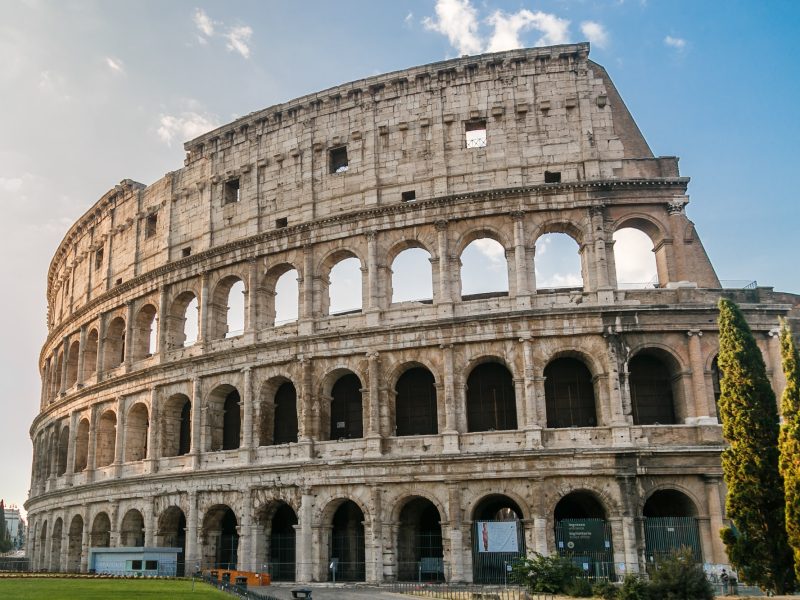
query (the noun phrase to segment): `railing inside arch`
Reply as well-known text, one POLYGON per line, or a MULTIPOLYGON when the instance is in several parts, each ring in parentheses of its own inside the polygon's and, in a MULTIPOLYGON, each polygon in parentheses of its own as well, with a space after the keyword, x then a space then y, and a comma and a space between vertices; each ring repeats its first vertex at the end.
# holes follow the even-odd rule
POLYGON ((615 580, 615 573, 613 559, 613 548, 610 524, 604 519, 594 518, 566 518, 556 522, 555 532, 557 549, 560 556, 568 558, 583 572, 585 577, 589 579, 602 579, 615 580))
POLYGON ((348 531, 338 532, 334 531, 331 537, 331 556, 329 568, 329 580, 334 581, 365 581, 365 541, 363 533, 348 531))
POLYGON ((517 520, 507 520, 505 521, 475 521, 472 525, 472 536, 473 582, 484 584, 509 584, 510 567, 518 559, 526 555, 524 534, 521 522, 517 520))
POLYGON ((684 547, 691 549, 695 562, 702 563, 702 556, 697 519, 693 517, 646 517, 644 520, 646 557, 648 569, 657 568, 660 561, 684 547))

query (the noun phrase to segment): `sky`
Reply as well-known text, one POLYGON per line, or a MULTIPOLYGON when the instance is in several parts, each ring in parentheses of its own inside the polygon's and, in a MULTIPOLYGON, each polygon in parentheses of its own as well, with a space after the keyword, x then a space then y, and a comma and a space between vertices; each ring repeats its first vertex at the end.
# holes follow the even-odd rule
MULTIPOLYGON (((0 297, 0 374, 6 391, 0 399, 3 421, 0 448, 0 498, 21 506, 28 494, 31 454, 29 426, 38 409, 40 388, 37 359, 46 334, 45 284, 49 260, 70 225, 115 184, 127 177, 149 185, 183 164, 183 142, 249 112, 359 78, 473 53, 589 40, 592 59, 605 66, 655 154, 680 156, 681 175, 691 176, 689 213, 721 280, 749 280, 800 294, 796 252, 800 221, 795 184, 800 82, 795 40, 800 29, 800 3, 790 0, 765 3, 704 0, 486 0, 192 1, 0 0, 0 276, 6 291, 0 297)), ((475 255, 497 271, 497 252, 487 243, 475 255)), ((570 274, 557 270, 546 275, 556 284, 571 285, 570 274)), ((632 280, 647 278, 647 268, 630 264, 632 280)), ((558 240, 536 255, 557 254, 558 240)))

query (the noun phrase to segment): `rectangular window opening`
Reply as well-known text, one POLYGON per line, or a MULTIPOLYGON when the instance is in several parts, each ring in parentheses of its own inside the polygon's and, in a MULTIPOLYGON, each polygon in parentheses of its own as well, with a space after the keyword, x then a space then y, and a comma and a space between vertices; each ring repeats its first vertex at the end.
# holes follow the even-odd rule
POLYGON ((187 257, 191 255, 191 247, 186 247, 182 249, 181 253, 183 258, 187 257))
POLYGON ((145 570, 151 571, 159 569, 158 568, 158 561, 156 560, 149 560, 145 561, 145 570))
POLYGON ((410 191, 405 191, 401 193, 401 197, 403 202, 407 202, 414 201, 416 198, 415 190, 408 190, 410 191))
POLYGON ((487 141, 486 120, 477 120, 465 122, 465 136, 466 148, 482 148, 487 146, 487 141))
POLYGON ((142 561, 140 560, 132 560, 131 563, 131 570, 142 570, 142 561))
POLYGON ((102 248, 101 248, 95 251, 95 270, 99 270, 102 267, 104 255, 104 252, 102 248))
POLYGON ((150 238, 155 236, 157 227, 157 214, 153 214, 146 217, 145 232, 145 238, 150 238))
POLYGON ((228 204, 235 203, 240 201, 240 181, 238 177, 225 182, 224 187, 224 204, 228 204))
POLYGON ((348 170, 349 166, 346 146, 341 146, 330 150, 329 155, 329 170, 331 174, 339 173, 343 173, 348 170))
POLYGON ((275 220, 275 227, 278 228, 284 228, 288 226, 288 219, 287 217, 283 217, 275 220))
POLYGON ((561 172, 555 172, 545 171, 544 175, 544 179, 545 183, 561 183, 561 172))

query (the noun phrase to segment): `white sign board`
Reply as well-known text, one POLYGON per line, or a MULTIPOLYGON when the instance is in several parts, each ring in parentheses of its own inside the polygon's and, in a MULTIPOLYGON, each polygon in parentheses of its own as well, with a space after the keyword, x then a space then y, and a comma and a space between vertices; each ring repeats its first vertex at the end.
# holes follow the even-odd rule
POLYGON ((506 552, 518 552, 517 525, 517 521, 477 521, 478 530, 477 528, 479 552, 483 553, 506 552))

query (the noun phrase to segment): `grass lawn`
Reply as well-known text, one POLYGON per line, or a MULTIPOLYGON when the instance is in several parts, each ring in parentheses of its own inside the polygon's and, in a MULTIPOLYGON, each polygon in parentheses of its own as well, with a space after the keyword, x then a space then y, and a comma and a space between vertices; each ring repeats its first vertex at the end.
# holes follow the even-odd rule
POLYGON ((192 581, 175 580, 97 579, 35 578, 0 579, 0 598, 11 600, 122 600, 135 599, 204 600, 229 599, 229 595, 198 581, 192 593, 192 581))

